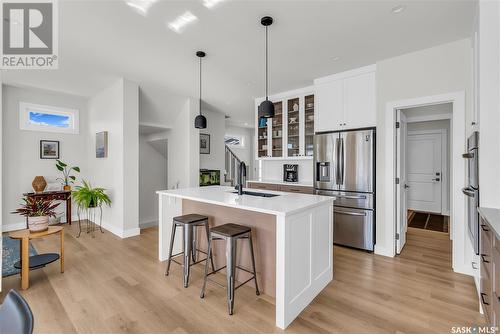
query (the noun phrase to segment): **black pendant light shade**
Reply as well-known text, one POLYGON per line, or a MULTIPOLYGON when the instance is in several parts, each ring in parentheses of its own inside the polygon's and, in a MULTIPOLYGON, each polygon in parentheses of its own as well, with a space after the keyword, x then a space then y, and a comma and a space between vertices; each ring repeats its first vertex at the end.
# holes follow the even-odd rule
POLYGON ((202 70, 201 72, 202 58, 206 56, 205 52, 201 51, 197 51, 195 56, 199 57, 200 63, 200 71, 199 76, 200 74, 199 85, 199 114, 195 118, 194 124, 195 128, 200 129, 205 129, 207 126, 207 122, 206 117, 201 114, 201 102, 202 82, 202 70))
POLYGON ((201 115, 197 115, 195 118, 194 125, 195 123, 195 128, 200 129, 205 129, 207 126, 207 121, 205 116, 201 115))
POLYGON ((266 85, 266 99, 259 105, 258 110, 258 114, 259 118, 271 118, 275 116, 274 105, 268 98, 268 28, 273 22, 273 18, 269 16, 266 16, 261 19, 261 24, 265 27, 266 31, 266 35, 265 40, 266 40, 265 53, 265 57, 266 71, 265 75, 266 85))

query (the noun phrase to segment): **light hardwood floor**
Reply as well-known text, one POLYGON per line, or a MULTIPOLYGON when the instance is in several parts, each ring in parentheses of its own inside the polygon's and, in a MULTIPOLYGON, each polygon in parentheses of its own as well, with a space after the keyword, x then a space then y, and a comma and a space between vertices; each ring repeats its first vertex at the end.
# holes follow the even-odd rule
MULTIPOLYGON (((273 300, 266 296, 257 297, 251 287, 245 286, 236 291, 235 315, 227 315, 224 290, 210 283, 204 301, 199 298, 203 267, 194 267, 190 286, 186 289, 182 288, 181 268, 173 263, 170 277, 163 276, 165 266, 157 260, 158 231, 155 227, 143 230, 140 236, 122 240, 107 231, 92 238, 86 234, 76 240, 77 227, 66 228, 65 249, 65 273, 61 275, 57 263, 30 273, 30 289, 22 292, 35 314, 35 333, 274 333, 283 332, 274 327, 274 311, 273 300)), ((388 258, 346 248, 334 247, 334 281, 302 313, 287 329, 286 333, 450 333, 451 326, 483 325, 483 317, 477 312, 478 302, 472 278, 451 272, 451 244, 446 234, 410 230, 407 244, 400 257, 388 258)), ((58 238, 45 238, 32 242, 39 252, 58 251, 58 238)), ((2 296, 11 288, 19 288, 20 280, 18 276, 3 279, 2 296)))

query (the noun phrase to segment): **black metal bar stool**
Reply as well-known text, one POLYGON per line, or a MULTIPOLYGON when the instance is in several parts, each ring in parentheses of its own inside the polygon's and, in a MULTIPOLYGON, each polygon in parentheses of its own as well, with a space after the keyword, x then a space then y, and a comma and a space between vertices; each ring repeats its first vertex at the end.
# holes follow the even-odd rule
POLYGON ((165 275, 168 277, 171 261, 183 266, 183 279, 184 287, 187 288, 189 283, 190 268, 191 266, 204 261, 210 258, 213 271, 215 269, 212 254, 198 249, 196 244, 195 227, 205 227, 205 230, 207 238, 208 247, 210 247, 209 238, 209 232, 208 217, 206 216, 195 214, 188 214, 182 216, 174 217, 173 220, 170 244, 166 270, 165 275), (176 229, 176 228, 182 225, 183 231, 183 251, 177 254, 172 255, 176 229), (197 251, 207 255, 207 257, 197 261, 197 251), (181 256, 182 254, 184 259, 183 263, 177 262, 173 257, 181 256), (193 263, 190 262, 192 257, 193 263))
POLYGON ((227 287, 227 298, 229 314, 232 315, 234 307, 234 294, 235 290, 250 281, 254 279, 256 291, 256 295, 260 295, 257 282, 255 264, 251 231, 250 227, 230 223, 211 228, 209 233, 208 256, 209 258, 212 254, 212 241, 217 240, 226 240, 226 265, 216 270, 212 267, 212 272, 208 273, 208 261, 205 266, 205 271, 204 280, 200 296, 200 298, 204 298, 207 279, 222 287, 227 287), (243 268, 236 264, 237 239, 248 239, 250 249, 253 271, 243 268), (208 278, 208 276, 216 273, 226 267, 227 286, 224 286, 215 281, 208 278), (235 287, 235 274, 236 268, 244 271, 252 275, 252 277, 235 287))

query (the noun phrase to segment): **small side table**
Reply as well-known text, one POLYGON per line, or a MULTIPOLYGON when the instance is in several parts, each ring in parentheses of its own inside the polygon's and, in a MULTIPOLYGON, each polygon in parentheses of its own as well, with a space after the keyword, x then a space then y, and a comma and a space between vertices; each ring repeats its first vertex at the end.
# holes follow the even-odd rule
MULTIPOLYGON (((65 272, 64 271, 64 228, 61 226, 49 226, 47 230, 39 232, 31 232, 27 229, 13 232, 9 233, 9 237, 13 239, 19 239, 21 247, 20 246, 21 264, 21 287, 24 291, 29 288, 29 271, 30 267, 29 246, 29 240, 44 237, 55 234, 59 233, 60 237, 60 259, 61 273, 65 272)), ((35 268, 39 268, 45 265, 42 263, 35 268)), ((47 263, 53 262, 53 260, 47 263)))

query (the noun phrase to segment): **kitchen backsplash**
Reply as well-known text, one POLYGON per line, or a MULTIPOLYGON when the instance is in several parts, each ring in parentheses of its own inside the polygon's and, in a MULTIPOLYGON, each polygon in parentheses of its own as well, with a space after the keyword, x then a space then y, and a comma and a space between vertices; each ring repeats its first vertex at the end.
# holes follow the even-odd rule
MULTIPOLYGON (((312 159, 310 160, 260 160, 261 163, 260 176, 258 172, 258 177, 262 179, 269 180, 283 180, 283 164, 297 164, 299 165, 298 169, 299 173, 298 180, 300 182, 311 182, 312 185, 313 177, 313 163, 312 159)), ((256 163, 259 164, 258 160, 256 163)))

